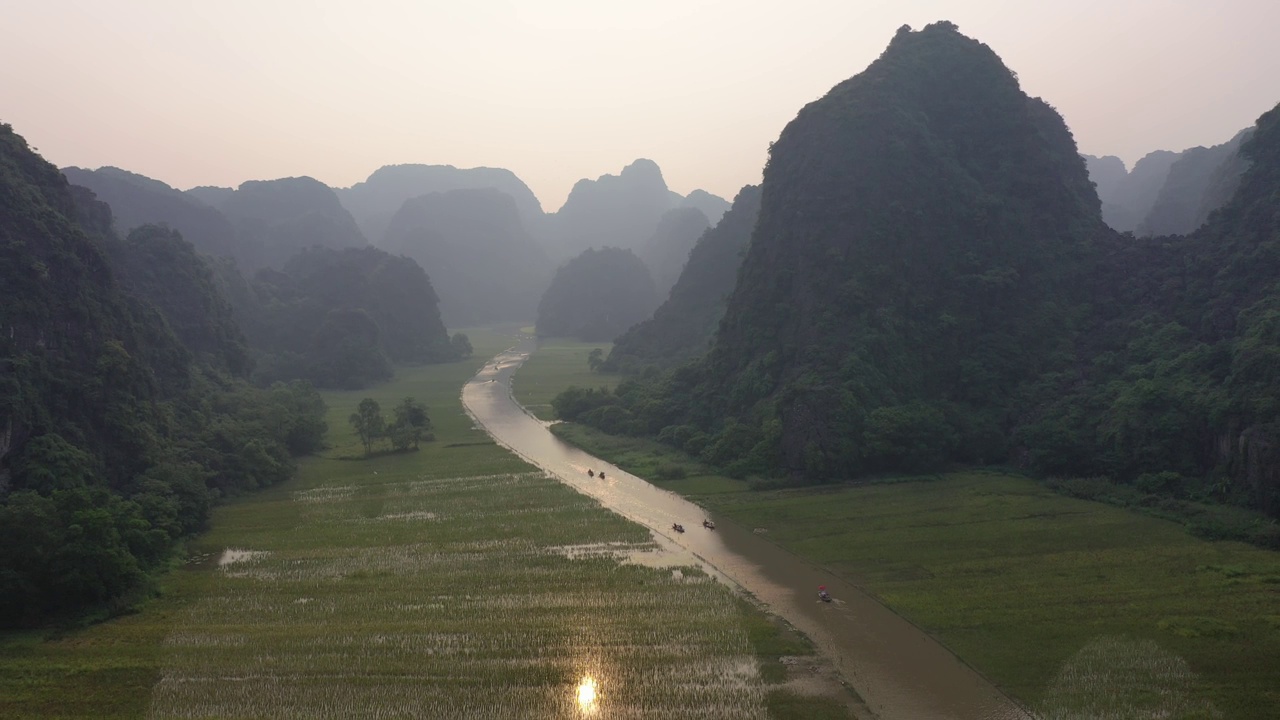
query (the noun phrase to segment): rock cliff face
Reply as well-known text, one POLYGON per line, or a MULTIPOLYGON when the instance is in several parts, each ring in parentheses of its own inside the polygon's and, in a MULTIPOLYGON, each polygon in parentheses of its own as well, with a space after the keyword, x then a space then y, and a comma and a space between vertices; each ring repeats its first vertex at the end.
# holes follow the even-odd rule
POLYGON ((702 364, 693 396, 708 399, 694 414, 714 426, 720 416, 739 420, 755 430, 757 457, 807 477, 848 474, 974 450, 1000 430, 1011 397, 1020 384, 1051 366, 1083 298, 1079 283, 1094 258, 1093 242, 1103 232, 1098 199, 1066 125, 1046 103, 1023 94, 1016 79, 989 47, 962 35, 948 22, 916 32, 903 28, 877 62, 800 111, 773 146, 765 172, 759 220, 713 348, 702 364), (946 421, 960 413, 969 420, 958 430, 946 421))
POLYGON ((390 222, 381 246, 390 252, 414 258, 426 271, 440 298, 440 310, 448 326, 459 327, 506 321, 531 321, 539 298, 550 282, 552 268, 549 260, 522 224, 517 206, 510 196, 491 188, 431 193, 406 201, 390 222))

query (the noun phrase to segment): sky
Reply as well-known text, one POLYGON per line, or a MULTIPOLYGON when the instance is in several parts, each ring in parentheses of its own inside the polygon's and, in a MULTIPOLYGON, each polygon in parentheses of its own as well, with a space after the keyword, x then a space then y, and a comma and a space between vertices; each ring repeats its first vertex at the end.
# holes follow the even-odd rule
POLYGON ((1025 92, 1045 99, 1064 116, 1082 153, 1120 156, 1129 166, 1149 151, 1222 143, 1280 101, 1280 3, 1275 0, 778 0, 646 0, 637 3, 602 0, 219 0, 0 0, 0 117, 58 167, 115 165, 185 189, 197 185, 235 186, 246 180, 308 175, 337 188, 351 186, 384 164, 419 163, 510 168, 530 186, 548 212, 558 209, 577 180, 615 173, 639 156, 658 162, 671 189, 685 194, 698 187, 731 199, 742 185, 759 182, 769 145, 800 108, 873 62, 903 23, 916 29, 943 18, 991 47, 1019 77, 1025 92))

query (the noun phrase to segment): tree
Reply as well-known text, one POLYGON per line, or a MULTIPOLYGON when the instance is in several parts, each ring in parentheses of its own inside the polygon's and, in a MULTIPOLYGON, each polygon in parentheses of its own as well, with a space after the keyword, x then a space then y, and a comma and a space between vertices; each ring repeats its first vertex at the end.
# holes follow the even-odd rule
POLYGON ((596 348, 591 351, 588 356, 588 365, 591 370, 597 372, 601 370, 604 361, 603 358, 603 350, 600 348, 596 348))
POLYGON ((431 427, 426 406, 410 397, 406 397, 401 403, 394 408, 395 420, 388 430, 388 436, 395 450, 404 450, 411 446, 417 450, 420 441, 424 439, 431 439, 428 433, 431 427))
POLYGON ((470 357, 473 353, 473 349, 468 336, 462 333, 455 333, 452 337, 450 343, 456 357, 461 359, 470 357))
POLYGON ((365 448, 365 455, 371 454, 373 443, 384 435, 385 429, 385 423, 379 404, 373 398, 365 398, 359 404, 356 412, 349 417, 349 421, 355 430, 365 448))

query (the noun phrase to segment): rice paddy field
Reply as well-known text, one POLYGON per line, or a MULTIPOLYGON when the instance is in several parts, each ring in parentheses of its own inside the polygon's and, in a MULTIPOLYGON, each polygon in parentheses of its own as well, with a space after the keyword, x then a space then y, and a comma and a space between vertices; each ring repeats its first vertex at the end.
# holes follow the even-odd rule
MULTIPOLYGON (((1280 554, 1233 542, 1209 542, 1189 535, 1181 525, 1098 503, 1061 496, 1023 476, 976 472, 799 489, 752 491, 745 482, 713 474, 692 459, 655 442, 610 436, 572 424, 553 426, 558 436, 643 477, 654 478, 658 465, 682 465, 687 478, 655 483, 680 494, 859 585, 945 644, 957 655, 1042 716, 1054 720, 1108 718, 1280 718, 1280 554)), ((578 362, 539 350, 517 375, 517 398, 525 380, 568 375, 578 362)), ((589 376, 577 384, 593 385, 589 376)))
POLYGON ((461 386, 487 358, 511 343, 499 335, 471 333, 475 362, 399 370, 395 381, 366 391, 328 394, 331 446, 322 457, 306 459, 295 480, 218 507, 208 532, 190 542, 188 562, 160 579, 161 594, 127 616, 79 630, 0 635, 0 718, 685 718, 849 717, 841 703, 802 697, 779 686, 779 656, 809 653, 805 642, 697 568, 663 564, 649 533, 520 461, 473 427, 458 401, 461 386), (345 419, 366 395, 388 408, 406 395, 427 402, 436 437, 418 452, 361 458, 362 450, 345 419))

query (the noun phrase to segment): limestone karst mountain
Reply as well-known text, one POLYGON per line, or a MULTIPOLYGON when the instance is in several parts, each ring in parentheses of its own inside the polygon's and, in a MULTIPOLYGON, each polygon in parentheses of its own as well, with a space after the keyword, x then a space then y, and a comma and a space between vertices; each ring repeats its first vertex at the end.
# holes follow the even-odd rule
POLYGON ((680 275, 692 249, 700 237, 711 226, 702 211, 694 207, 677 207, 664 214, 653 234, 641 247, 637 253, 650 269, 659 297, 665 298, 680 275))
POLYGON ((318 246, 336 249, 364 247, 369 244, 331 188, 308 176, 273 180, 245 182, 223 200, 219 208, 233 223, 240 238, 242 268, 249 272, 264 267, 278 268, 303 249, 318 246))
POLYGON ((606 247, 599 249, 589 248, 559 268, 539 303, 536 324, 538 335, 569 337, 590 341, 609 341, 648 316, 659 303, 650 273, 642 261, 629 250, 606 247))
POLYGON ((549 259, 523 225, 518 208, 512 197, 491 187, 431 193, 407 200, 391 220, 380 246, 389 251, 412 258, 427 271, 439 296, 441 312, 448 326, 459 327, 506 321, 532 321, 541 294, 549 284, 553 268, 549 259))
POLYGON ((491 188, 511 196, 526 231, 536 233, 543 222, 543 210, 539 201, 525 183, 509 170, 498 168, 458 168, 448 165, 400 164, 384 166, 375 171, 364 181, 336 191, 344 207, 348 209, 367 238, 376 243, 383 237, 392 218, 407 200, 427 194, 455 190, 491 188))
POLYGON ((231 222, 218 210, 195 197, 177 190, 160 181, 114 167, 105 167, 94 170, 71 167, 61 170, 71 183, 89 188, 102 201, 111 207, 117 231, 124 236, 133 228, 146 224, 164 224, 176 230, 203 255, 234 257, 238 249, 236 234, 231 222))
POLYGON ((595 180, 583 179, 577 182, 563 206, 554 215, 549 215, 542 234, 547 248, 553 259, 573 257, 590 247, 617 247, 642 253, 645 244, 657 229, 662 217, 670 210, 680 206, 697 207, 713 223, 722 212, 716 209, 724 200, 703 191, 695 191, 685 198, 669 189, 657 164, 649 159, 638 159, 626 167, 617 175, 604 175, 595 180))

